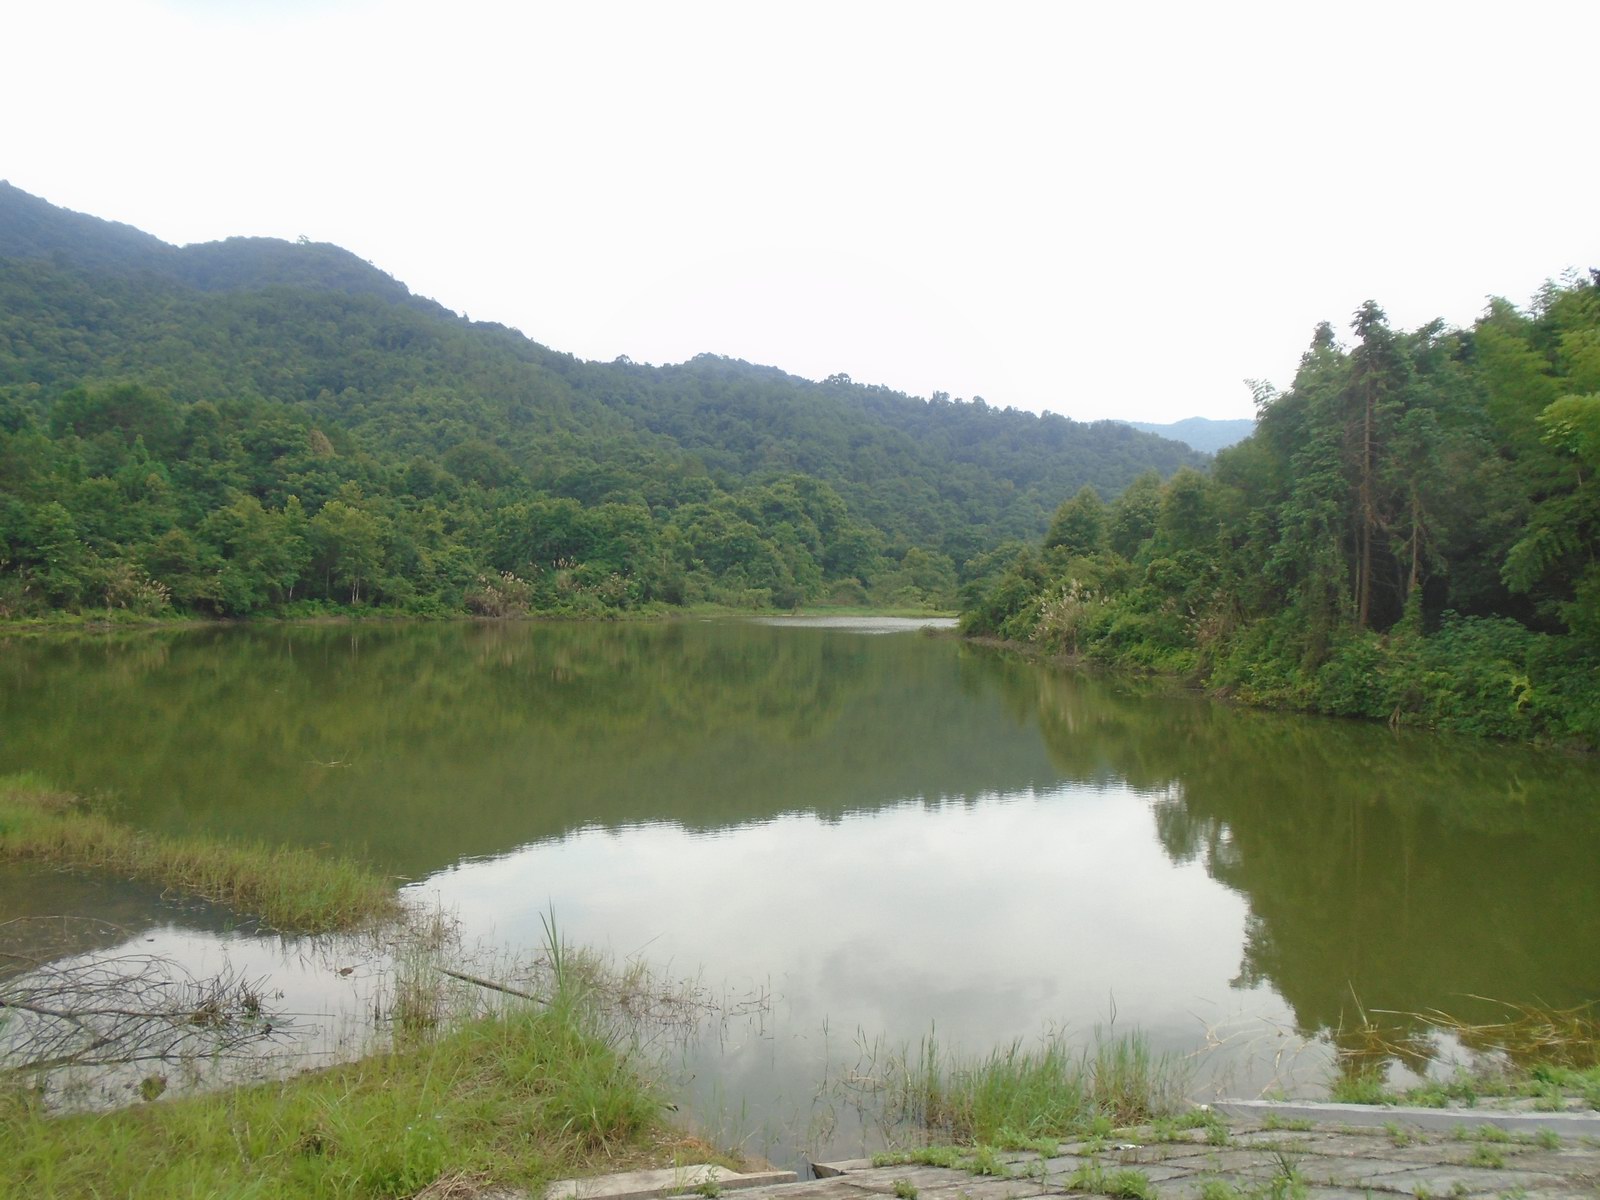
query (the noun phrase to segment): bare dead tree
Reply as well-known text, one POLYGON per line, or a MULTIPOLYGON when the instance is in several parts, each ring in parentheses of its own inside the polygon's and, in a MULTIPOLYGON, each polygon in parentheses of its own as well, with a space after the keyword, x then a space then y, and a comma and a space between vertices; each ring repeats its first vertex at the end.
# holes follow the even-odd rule
MULTIPOLYGON (((96 954, 53 957, 48 942, 40 949, 37 937, 25 940, 35 948, 25 952, 0 949, 0 1078, 67 1067, 96 1067, 237 1053, 248 1045, 289 1033, 280 1015, 268 1010, 265 983, 228 970, 199 979, 168 957, 139 954, 96 954)), ((45 936, 61 931, 68 941, 92 941, 104 930, 72 930, 70 918, 24 918, 0 923, 0 932, 16 938, 25 922, 49 921, 45 936)))

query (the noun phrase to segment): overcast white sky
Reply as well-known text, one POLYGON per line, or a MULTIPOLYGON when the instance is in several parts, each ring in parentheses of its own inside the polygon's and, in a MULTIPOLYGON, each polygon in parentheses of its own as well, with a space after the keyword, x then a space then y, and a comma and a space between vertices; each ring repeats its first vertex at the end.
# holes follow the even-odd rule
POLYGON ((1600 264, 1600 149, 1594 81, 1600 2, 1193 3, 566 3, 496 0, 0 0, 0 177, 59 205, 130 223, 178 244, 246 233, 336 242, 453 309, 515 326, 542 343, 589 358, 673 362, 710 350, 818 378, 837 371, 923 396, 933 391, 1083 419, 1251 416, 1247 376, 1286 385, 1317 320, 1343 327, 1362 300, 1377 298, 1396 325, 1472 321, 1492 293, 1524 303, 1547 277, 1600 264))

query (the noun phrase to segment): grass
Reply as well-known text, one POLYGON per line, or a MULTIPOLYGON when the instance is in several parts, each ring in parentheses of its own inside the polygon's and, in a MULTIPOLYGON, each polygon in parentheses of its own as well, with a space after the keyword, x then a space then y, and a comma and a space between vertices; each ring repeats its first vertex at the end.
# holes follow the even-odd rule
POLYGON ((1519 1061, 1493 1057, 1480 1062, 1472 1069, 1458 1069, 1450 1078, 1433 1080, 1400 1092, 1387 1087, 1380 1068, 1343 1074, 1329 1086, 1331 1100, 1378 1106, 1402 1105, 1437 1108, 1457 1107, 1476 1108, 1481 1100, 1516 1098, 1531 1099, 1537 1111, 1563 1111, 1573 1099, 1589 1109, 1600 1110, 1600 1066, 1579 1067, 1546 1061, 1519 1061))
POLYGON ((351 860, 302 849, 221 840, 199 836, 157 836, 114 822, 82 798, 63 791, 37 776, 25 773, 0 777, 0 862, 45 862, 89 870, 108 871, 178 890, 257 916, 264 924, 278 929, 314 933, 368 926, 397 915, 401 909, 392 881, 351 860))
MULTIPOLYGON (((87 1196, 367 1197, 473 1195, 492 1187, 538 1188, 548 1180, 605 1168, 656 1165, 682 1151, 704 1162, 706 1147, 670 1134, 663 1122, 663 1105, 610 1006, 589 987, 590 973, 554 952, 541 992, 550 998, 544 1006, 494 997, 493 1010, 462 1008, 402 1027, 406 1013, 431 1006, 396 1002, 393 1048, 352 1063, 278 1082, 91 1115, 50 1116, 34 1094, 19 1087, 0 1090, 0 1198, 87 1196)), ((396 983, 400 989, 432 987, 437 971, 396 983)))
POLYGON ((1030 1146, 1044 1139, 1067 1137, 1109 1124, 1118 1126, 1140 1124, 1176 1110, 1184 1091, 1180 1070, 1168 1057, 1153 1055, 1142 1038, 1136 1036, 1097 1040, 1087 1049, 1075 1050, 1060 1035, 1049 1038, 1036 1050, 1016 1042, 983 1058, 965 1059, 948 1055, 933 1037, 925 1038, 915 1058, 907 1054, 891 1065, 889 1097, 898 1124, 909 1124, 934 1140, 983 1145, 1030 1146))
POLYGON ((1069 1190, 1134 1200, 1156 1200, 1157 1194, 1156 1188, 1145 1172, 1130 1168, 1108 1170, 1097 1163, 1082 1166, 1065 1184, 1069 1190))
POLYGON ((547 1010, 521 1009, 474 1021, 425 1047, 391 1053, 289 1081, 90 1116, 48 1118, 17 1093, 0 1100, 0 1161, 7 1162, 0 1197, 116 1195, 160 1197, 184 1195, 363 1197, 410 1195, 442 1180, 482 1180, 531 1187, 586 1165, 635 1153, 657 1128, 661 1105, 613 1048, 590 1033, 579 1008, 556 1005, 547 1010))
POLYGON ((1014 1174, 1011 1165, 1001 1157, 1002 1147, 986 1143, 974 1146, 970 1145, 937 1144, 905 1150, 882 1152, 873 1156, 871 1160, 874 1166, 924 1165, 964 1171, 974 1175, 1009 1179, 1014 1174))
POLYGON ((1394 1105, 1400 1098, 1387 1088, 1381 1067, 1374 1068, 1364 1065, 1359 1069, 1349 1071, 1340 1075, 1330 1087, 1330 1099, 1336 1102, 1369 1105, 1394 1105))
POLYGON ((1281 1130, 1299 1132, 1306 1132, 1314 1129, 1314 1122, 1308 1119, 1298 1118, 1283 1118, 1269 1111, 1263 1123, 1265 1128, 1269 1130, 1281 1130))
MULTIPOLYGON (((1158 1116, 1150 1122, 1150 1140, 1162 1143, 1197 1140, 1191 1135, 1196 1131, 1203 1131, 1205 1141, 1212 1146, 1226 1146, 1232 1143, 1232 1135, 1225 1121, 1216 1112, 1205 1106, 1198 1106, 1176 1116, 1158 1116)), ((1273 1127, 1270 1113, 1267 1122, 1269 1128, 1273 1127)))
POLYGON ((938 1144, 903 1150, 882 1152, 874 1155, 871 1160, 874 1166, 920 1165, 956 1169, 963 1169, 972 1156, 972 1148, 945 1144, 938 1144))
POLYGON ((1497 1169, 1504 1168, 1506 1161, 1505 1152, 1496 1147, 1485 1143, 1479 1143, 1474 1149, 1468 1160, 1469 1164, 1473 1166, 1497 1169))
POLYGON ((1200 1188, 1200 1200, 1304 1200, 1310 1193, 1303 1179, 1292 1172, 1277 1174, 1267 1180, 1246 1186, 1219 1179, 1206 1180, 1200 1188))

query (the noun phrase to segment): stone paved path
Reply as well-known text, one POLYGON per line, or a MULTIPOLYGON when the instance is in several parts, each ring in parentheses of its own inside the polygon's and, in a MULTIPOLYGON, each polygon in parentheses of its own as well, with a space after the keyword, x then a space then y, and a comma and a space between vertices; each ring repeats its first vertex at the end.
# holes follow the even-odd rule
MULTIPOLYGON (((1162 1200, 1384 1200, 1395 1196, 1424 1200, 1596 1200, 1600 1195, 1600 1118, 1554 1114, 1440 1113, 1434 1110, 1368 1109, 1342 1114, 1343 1106, 1309 1106, 1317 1120, 1305 1116, 1307 1106, 1217 1105, 1228 1117, 1218 1128, 1183 1131, 1163 1141, 1150 1129, 1121 1134, 1115 1141, 1063 1143, 1054 1154, 1010 1153, 999 1156, 1000 1175, 921 1165, 872 1166, 868 1160, 816 1165, 818 1180, 741 1188, 737 1200, 1026 1200, 1033 1197, 1093 1194, 1162 1200)), ((565 1195, 606 1200, 604 1180, 591 1180, 565 1195)), ((733 1179, 705 1192, 740 1188, 733 1179)))
POLYGON ((914 1189, 918 1200, 1008 1200, 1059 1194, 1149 1195, 1164 1200, 1234 1197, 1267 1200, 1379 1200, 1388 1196, 1536 1200, 1600 1197, 1600 1138, 1482 1131, 1482 1126, 1461 1125, 1458 1132, 1421 1131, 1391 1118, 1393 1131, 1321 1125, 1305 1129, 1236 1120, 1228 1126, 1226 1141, 1204 1130, 1187 1131, 1169 1142, 1129 1134, 1110 1144, 1076 1143, 1061 1146, 1057 1155, 1005 1154, 1009 1177, 981 1177, 950 1169, 841 1163, 842 1174, 812 1184, 757 1190, 743 1200, 769 1193, 772 1200, 876 1200, 866 1194, 901 1196, 914 1189))

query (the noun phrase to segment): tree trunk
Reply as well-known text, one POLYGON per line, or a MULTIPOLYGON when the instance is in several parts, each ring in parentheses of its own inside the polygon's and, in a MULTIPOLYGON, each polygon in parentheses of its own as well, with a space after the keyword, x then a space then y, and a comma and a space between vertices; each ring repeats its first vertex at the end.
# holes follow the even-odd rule
POLYGON ((1373 399, 1371 384, 1369 380, 1364 389, 1364 401, 1361 460, 1358 489, 1358 504, 1360 511, 1359 542, 1359 557, 1357 581, 1357 628, 1364 631, 1368 626, 1370 613, 1372 558, 1372 533, 1375 520, 1372 479, 1373 399))

